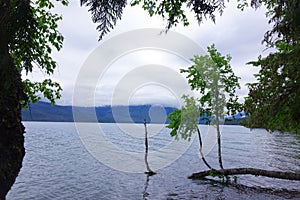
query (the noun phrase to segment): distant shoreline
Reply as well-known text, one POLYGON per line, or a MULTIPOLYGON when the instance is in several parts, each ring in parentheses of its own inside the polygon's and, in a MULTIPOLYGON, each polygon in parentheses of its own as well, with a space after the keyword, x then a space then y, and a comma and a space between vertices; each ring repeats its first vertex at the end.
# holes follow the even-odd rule
MULTIPOLYGON (((168 107, 148 105, 140 105, 118 106, 110 107, 112 106, 90 107, 77 107, 56 105, 52 105, 49 103, 41 101, 30 105, 29 109, 22 109, 22 121, 50 122, 73 122, 102 123, 135 123, 137 124, 144 123, 144 119, 146 119, 147 123, 158 124, 167 124, 170 122, 165 119, 168 114, 174 111, 175 107, 168 107), (76 120, 74 120, 73 111, 74 110, 81 115, 80 116, 76 116, 76 120)), ((227 125, 241 125, 245 118, 237 115, 236 119, 227 121, 224 123, 227 125)), ((206 124, 206 120, 199 120, 199 124, 206 124)))

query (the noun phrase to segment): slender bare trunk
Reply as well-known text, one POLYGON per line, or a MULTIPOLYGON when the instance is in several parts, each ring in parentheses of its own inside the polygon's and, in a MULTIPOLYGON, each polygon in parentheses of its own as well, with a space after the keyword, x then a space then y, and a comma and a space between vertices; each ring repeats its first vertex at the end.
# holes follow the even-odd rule
POLYGON ((148 135, 147 130, 146 119, 144 119, 145 135, 145 157, 144 157, 147 170, 148 171, 144 173, 150 174, 154 174, 155 172, 152 171, 149 166, 148 159, 148 140, 147 133, 148 135))
POLYGON ((198 126, 197 125, 198 139, 199 137, 200 149, 200 154, 202 159, 204 163, 209 169, 213 169, 208 163, 205 158, 203 152, 203 147, 202 143, 201 134, 198 126))
POLYGON ((220 127, 219 118, 217 115, 216 121, 217 135, 218 151, 218 155, 219 165, 221 169, 225 169, 223 167, 221 149, 221 140, 220 127))

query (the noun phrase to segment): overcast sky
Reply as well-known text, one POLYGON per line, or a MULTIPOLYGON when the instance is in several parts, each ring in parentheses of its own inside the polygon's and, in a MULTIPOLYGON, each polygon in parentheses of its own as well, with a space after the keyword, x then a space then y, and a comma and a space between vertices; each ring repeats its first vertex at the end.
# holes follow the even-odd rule
MULTIPOLYGON (((150 18, 147 13, 137 6, 132 8, 129 5, 125 8, 122 19, 118 21, 114 29, 103 38, 103 41, 98 42, 98 38, 99 34, 96 30, 97 23, 93 25, 90 14, 85 7, 80 7, 79 1, 71 0, 67 8, 57 4, 55 11, 63 16, 63 20, 59 24, 59 30, 65 37, 63 50, 53 53, 53 58, 59 63, 53 79, 61 84, 63 88, 63 95, 61 99, 57 101, 58 104, 69 105, 73 105, 73 92, 75 83, 83 64, 91 53, 100 45, 104 42, 109 40, 122 33, 136 29, 149 28, 158 28, 163 30, 166 24, 161 18, 157 16, 150 18)), ((261 43, 264 33, 271 28, 267 22, 264 9, 255 10, 250 8, 244 10, 243 12, 237 9, 235 1, 231 1, 226 7, 222 16, 218 16, 215 24, 209 20, 205 20, 200 26, 194 19, 192 14, 189 15, 190 23, 189 27, 178 26, 172 30, 184 35, 191 39, 204 49, 213 43, 223 55, 228 54, 232 55, 232 60, 231 64, 236 74, 241 77, 240 83, 242 88, 238 93, 241 98, 247 95, 247 88, 244 83, 255 81, 253 74, 259 70, 245 64, 247 62, 256 59, 259 54, 263 54, 264 47, 261 43)), ((114 62, 106 73, 99 78, 96 88, 94 98, 94 105, 110 105, 113 101, 117 104, 125 104, 124 102, 112 100, 117 85, 124 82, 131 72, 142 66, 149 65, 157 65, 166 66, 178 71, 180 67, 189 65, 186 61, 165 52, 143 49, 129 53, 114 62)), ((144 104, 151 103, 167 105, 178 105, 178 100, 171 89, 159 83, 159 79, 167 75, 158 74, 150 84, 138 85, 129 92, 127 101, 131 104, 144 104)), ((28 77, 34 80, 39 80, 45 76, 40 73, 38 68, 28 77)), ((182 87, 182 81, 174 81, 171 88, 182 87)), ((150 76, 146 71, 145 73, 150 76)))

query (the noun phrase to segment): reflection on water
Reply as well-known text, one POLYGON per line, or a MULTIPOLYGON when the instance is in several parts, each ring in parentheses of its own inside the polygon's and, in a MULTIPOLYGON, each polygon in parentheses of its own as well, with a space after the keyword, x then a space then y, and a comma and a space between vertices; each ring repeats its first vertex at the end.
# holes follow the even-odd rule
POLYGON ((149 195, 149 193, 147 191, 149 184, 150 176, 152 175, 147 174, 146 177, 147 177, 146 180, 144 190, 142 194, 143 194, 143 199, 145 200, 149 199, 147 198, 149 195))
MULTIPOLYGON (((155 176, 148 176, 143 173, 126 173, 114 170, 104 165, 89 154, 80 141, 73 123, 55 123, 27 122, 25 139, 26 153, 21 171, 12 189, 7 196, 8 200, 73 199, 119 199, 221 199, 300 199, 300 186, 299 181, 292 181, 250 176, 239 176, 237 184, 225 185, 219 182, 208 180, 191 180, 186 178, 193 173, 207 169, 199 157, 199 149, 197 139, 191 146, 176 162, 158 171, 155 176)), ((300 140, 295 135, 275 133, 271 134, 263 130, 251 130, 238 126, 224 126, 222 137, 223 162, 225 168, 238 167, 254 167, 266 169, 300 172, 300 140)), ((140 152, 144 150, 144 138, 135 138, 119 132, 115 124, 105 124, 104 128, 108 136, 113 143, 125 149, 136 149, 140 152)), ((161 134, 149 137, 149 155, 154 151, 161 148, 171 140, 167 130, 163 130, 161 134)), ((218 166, 217 159, 217 149, 215 148, 206 157, 209 163, 214 166, 218 166)), ((205 137, 207 126, 200 126, 201 131, 205 137)), ((160 156, 167 158, 168 154, 160 156)))

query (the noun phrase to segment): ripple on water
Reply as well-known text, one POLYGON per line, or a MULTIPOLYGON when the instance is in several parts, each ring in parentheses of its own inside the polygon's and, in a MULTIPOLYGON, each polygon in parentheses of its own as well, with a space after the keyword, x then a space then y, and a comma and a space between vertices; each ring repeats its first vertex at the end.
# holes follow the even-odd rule
MULTIPOLYGON (((12 189, 7 196, 7 200, 32 200, 49 199, 53 200, 64 199, 87 199, 91 200, 96 199, 181 199, 249 199, 300 199, 300 184, 296 181, 279 180, 270 178, 249 176, 239 176, 237 185, 226 185, 210 180, 190 180, 186 177, 195 172, 207 169, 199 157, 199 145, 197 137, 186 153, 175 162, 165 168, 158 170, 156 175, 148 177, 144 174, 133 174, 120 172, 110 168, 93 158, 83 146, 73 123, 55 123, 25 122, 26 130, 25 138, 26 154, 21 171, 12 189)), ((224 167, 256 167, 266 169, 300 171, 300 140, 293 135, 287 134, 271 134, 263 130, 251 130, 238 126, 223 126, 222 147, 224 167)), ((126 150, 144 152, 144 143, 143 138, 135 138, 121 132, 115 124, 105 124, 104 128, 108 138, 117 145, 126 150)), ((160 133, 149 138, 149 154, 161 148, 172 140, 167 129, 162 129, 160 133)), ((207 156, 207 160, 214 166, 218 167, 216 146, 207 156)), ((199 126, 204 137, 207 130, 207 126, 199 126)), ((161 155, 162 160, 169 155, 161 155)))

